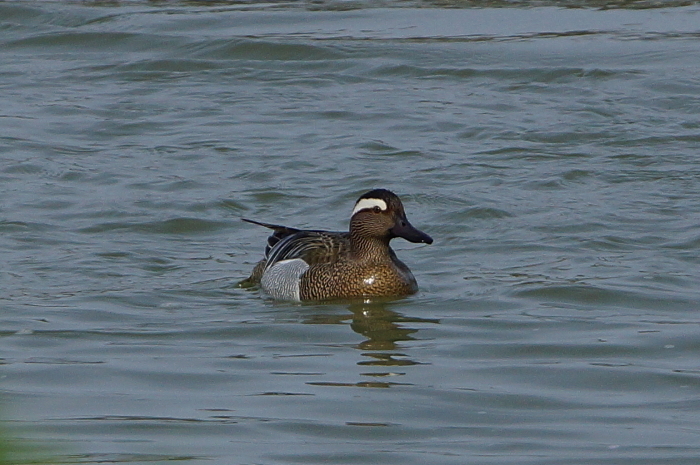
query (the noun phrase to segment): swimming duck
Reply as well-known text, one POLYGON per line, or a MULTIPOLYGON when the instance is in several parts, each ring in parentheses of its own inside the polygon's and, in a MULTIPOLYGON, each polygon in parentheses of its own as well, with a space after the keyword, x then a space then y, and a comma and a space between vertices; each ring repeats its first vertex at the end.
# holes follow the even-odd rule
POLYGON ((386 189, 376 189, 363 194, 356 202, 351 215, 349 232, 333 232, 318 230, 303 230, 245 219, 244 221, 272 229, 273 233, 268 239, 264 259, 257 263, 250 277, 243 281, 241 285, 259 285, 267 294, 276 299, 301 301, 345 298, 408 295, 418 291, 417 283, 409 268, 399 260, 389 244, 392 238, 400 237, 414 243, 432 244, 433 238, 410 225, 398 195, 386 189))

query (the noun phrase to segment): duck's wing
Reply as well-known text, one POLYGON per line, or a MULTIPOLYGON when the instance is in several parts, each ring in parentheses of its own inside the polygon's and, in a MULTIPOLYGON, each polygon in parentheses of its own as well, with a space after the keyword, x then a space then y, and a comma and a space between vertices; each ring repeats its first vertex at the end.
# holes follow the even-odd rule
POLYGON ((270 268, 275 263, 284 260, 300 258, 310 265, 321 263, 333 263, 350 250, 348 233, 333 232, 318 230, 303 230, 245 219, 244 221, 266 227, 274 231, 268 239, 268 243, 265 252, 265 270, 270 268))
POLYGON ((300 258, 309 265, 324 263, 334 263, 343 255, 349 252, 349 241, 346 233, 341 233, 322 231, 311 231, 303 230, 286 237, 276 244, 267 256, 266 270, 275 263, 284 260, 300 258))

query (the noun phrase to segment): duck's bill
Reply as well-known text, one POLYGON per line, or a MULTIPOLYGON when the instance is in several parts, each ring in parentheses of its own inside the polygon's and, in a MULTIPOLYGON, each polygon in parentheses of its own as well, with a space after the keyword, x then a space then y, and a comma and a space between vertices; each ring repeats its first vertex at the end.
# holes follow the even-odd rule
POLYGON ((395 237, 400 237, 414 243, 421 243, 432 244, 433 240, 430 236, 412 226, 405 218, 403 221, 399 221, 391 230, 392 235, 395 237))

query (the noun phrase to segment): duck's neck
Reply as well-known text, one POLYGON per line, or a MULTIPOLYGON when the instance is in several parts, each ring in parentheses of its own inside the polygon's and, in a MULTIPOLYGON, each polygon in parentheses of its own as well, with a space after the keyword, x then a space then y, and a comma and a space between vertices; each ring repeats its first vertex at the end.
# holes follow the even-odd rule
POLYGON ((358 259, 365 260, 363 259, 378 261, 385 259, 389 257, 388 250, 390 250, 389 244, 390 238, 388 237, 376 237, 363 235, 355 231, 351 227, 350 234, 352 252, 358 259))

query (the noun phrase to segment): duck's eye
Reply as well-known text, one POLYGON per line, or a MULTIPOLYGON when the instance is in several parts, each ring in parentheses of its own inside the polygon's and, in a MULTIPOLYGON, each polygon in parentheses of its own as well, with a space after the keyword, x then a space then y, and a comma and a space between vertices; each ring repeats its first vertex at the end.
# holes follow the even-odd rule
POLYGON ((375 213, 380 213, 382 211, 380 207, 378 206, 374 206, 372 210, 375 213))

